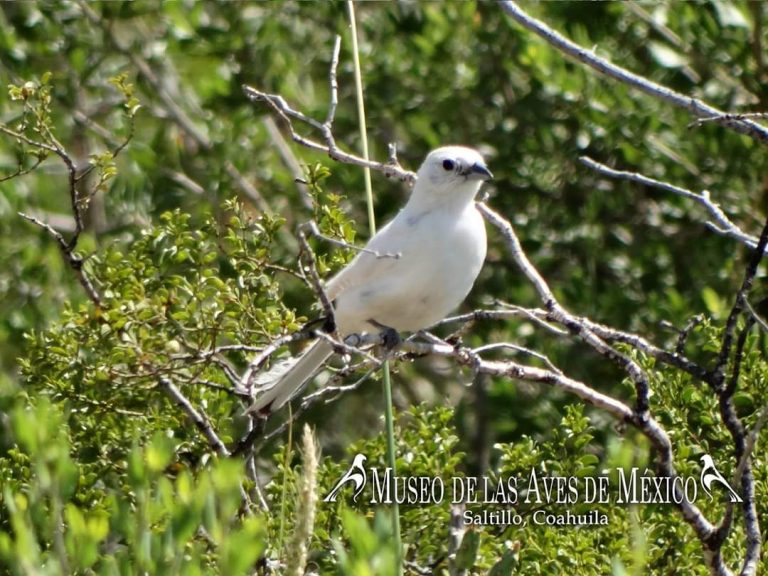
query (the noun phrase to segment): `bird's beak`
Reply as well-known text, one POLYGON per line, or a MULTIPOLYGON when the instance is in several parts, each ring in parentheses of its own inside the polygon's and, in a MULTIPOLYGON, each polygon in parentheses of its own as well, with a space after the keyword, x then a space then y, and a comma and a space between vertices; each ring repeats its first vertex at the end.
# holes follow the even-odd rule
POLYGON ((475 163, 468 170, 466 175, 468 179, 488 181, 493 179, 493 175, 489 169, 485 165, 481 163, 475 163))

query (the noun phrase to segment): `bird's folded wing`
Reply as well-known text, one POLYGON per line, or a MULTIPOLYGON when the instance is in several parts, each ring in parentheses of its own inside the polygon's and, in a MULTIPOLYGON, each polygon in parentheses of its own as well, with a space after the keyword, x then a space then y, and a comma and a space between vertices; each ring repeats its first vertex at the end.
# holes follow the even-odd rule
POLYGON ((403 236, 397 233, 399 227, 396 219, 380 230, 366 245, 366 249, 377 253, 360 252, 349 265, 328 281, 325 288, 328 298, 333 301, 346 290, 357 287, 364 283, 376 283, 379 279, 388 275, 397 267, 399 259, 394 255, 398 254, 402 255, 404 247, 403 236))

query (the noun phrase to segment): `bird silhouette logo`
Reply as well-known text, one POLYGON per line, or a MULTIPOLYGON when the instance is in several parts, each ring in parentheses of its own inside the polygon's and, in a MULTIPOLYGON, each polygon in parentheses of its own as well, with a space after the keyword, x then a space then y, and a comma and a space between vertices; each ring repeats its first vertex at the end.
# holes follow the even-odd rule
POLYGON ((343 476, 338 481, 329 494, 324 498, 324 502, 335 502, 340 489, 345 485, 349 483, 353 483, 355 491, 353 495, 353 501, 357 502, 357 498, 363 490, 367 481, 367 474, 362 464, 367 460, 366 456, 358 453, 354 458, 353 463, 343 476))
POLYGON ((711 500, 713 497, 711 493, 711 487, 713 483, 718 483, 725 487, 729 493, 730 502, 735 503, 741 503, 743 500, 734 490, 717 469, 711 456, 705 453, 701 458, 703 465, 700 478, 701 485, 711 500))

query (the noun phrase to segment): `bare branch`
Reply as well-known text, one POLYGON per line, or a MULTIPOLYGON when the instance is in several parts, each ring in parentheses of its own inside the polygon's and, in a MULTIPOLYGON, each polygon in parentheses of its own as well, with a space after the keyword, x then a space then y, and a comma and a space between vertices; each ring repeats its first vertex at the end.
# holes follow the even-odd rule
MULTIPOLYGON (((753 322, 751 315, 735 345, 733 376, 727 386, 725 373, 734 344, 734 338, 739 317, 748 309, 747 301, 759 266, 768 245, 768 220, 766 220, 757 245, 750 258, 745 271, 743 280, 726 323, 716 366, 713 372, 712 386, 718 396, 721 417, 734 442, 734 450, 739 463, 744 462, 741 483, 743 501, 742 505, 747 541, 745 558, 741 573, 750 575, 755 574, 759 563, 761 544, 761 535, 755 500, 754 478, 749 459, 744 457, 747 452, 747 434, 743 424, 739 418, 732 397, 738 382, 741 358, 746 341, 746 333, 753 322)), ((726 514, 718 535, 719 541, 723 541, 727 536, 731 528, 730 515, 726 514)))
POLYGON ((383 253, 364 247, 351 244, 322 234, 314 221, 308 221, 299 228, 301 228, 308 231, 312 236, 331 244, 339 247, 373 255, 377 259, 389 258, 398 259, 402 257, 402 253, 383 253))
MULTIPOLYGON (((733 336, 738 318, 746 307, 744 303, 747 299, 760 263, 768 245, 768 219, 767 219, 755 249, 748 263, 741 286, 736 296, 735 301, 726 323, 723 339, 715 371, 719 378, 724 378, 724 371, 730 355, 733 340, 733 336)), ((718 386, 722 385, 721 381, 718 386)))
POLYGON ((488 351, 501 349, 504 350, 510 350, 529 355, 540 360, 553 372, 560 375, 563 375, 562 371, 554 365, 550 359, 545 355, 525 347, 506 342, 501 342, 497 343, 492 343, 471 349, 474 354, 480 354, 488 351))
POLYGON ((368 168, 383 173, 386 177, 393 178, 412 184, 415 180, 415 173, 403 169, 398 165, 367 160, 351 153, 342 150, 338 147, 330 130, 323 124, 290 107, 281 96, 268 94, 249 86, 242 86, 246 96, 253 101, 266 103, 287 128, 292 139, 299 144, 310 149, 328 154, 330 158, 339 162, 368 168), (293 125, 292 119, 297 120, 321 133, 325 141, 321 143, 303 136, 296 131, 293 125))
POLYGON ((650 388, 647 376, 637 363, 605 342, 583 322, 577 317, 572 315, 563 308, 555 298, 546 282, 527 258, 510 223, 483 203, 478 203, 478 208, 485 217, 496 227, 500 230, 506 242, 510 255, 535 287, 548 313, 547 319, 557 321, 572 333, 578 336, 597 352, 623 368, 634 382, 636 393, 636 410, 641 419, 648 417, 650 388))
MULTIPOLYGON (((194 424, 207 440, 212 449, 220 456, 227 458, 232 456, 232 454, 217 434, 209 420, 204 413, 195 408, 189 400, 168 377, 161 377, 157 380, 160 386, 180 408, 184 411, 194 424)), ((241 483, 240 488, 242 507, 245 513, 250 513, 252 505, 250 496, 241 483)))
POLYGON ((59 232, 54 229, 48 224, 33 216, 19 212, 19 216, 40 227, 53 237, 59 247, 65 261, 74 272, 79 282, 85 291, 89 299, 97 306, 101 306, 101 297, 90 279, 86 274, 83 268, 85 261, 74 253, 74 246, 67 242, 59 232))
POLYGON ((626 344, 659 361, 684 371, 702 381, 707 382, 711 381, 712 373, 686 357, 680 351, 670 352, 654 345, 641 336, 631 333, 620 331, 595 322, 585 317, 579 317, 580 321, 602 338, 609 342, 626 344))
POLYGON ((225 457, 229 457, 230 453, 226 446, 218 436, 209 421, 204 414, 198 411, 173 383, 169 378, 161 377, 159 381, 160 386, 164 389, 177 405, 179 405, 192 421, 198 429, 206 438, 213 449, 220 455, 225 457))
POLYGON ((768 113, 760 112, 747 112, 743 113, 725 113, 715 116, 699 118, 689 124, 689 127, 694 127, 713 122, 718 123, 722 123, 722 121, 737 121, 755 118, 756 119, 764 119, 768 118, 768 113))
POLYGON ((740 485, 748 461, 754 453, 760 433, 763 428, 768 421, 768 404, 764 404, 761 408, 755 423, 747 436, 744 451, 738 463, 733 476, 733 485, 740 485))
POLYGON ((589 168, 612 178, 631 181, 690 199, 704 207, 717 224, 708 223, 709 227, 719 234, 730 237, 752 248, 757 245, 758 238, 746 233, 733 223, 716 203, 711 200, 707 191, 698 194, 686 189, 653 179, 634 172, 621 171, 615 170, 588 157, 582 156, 579 160, 589 168))
POLYGON ((587 50, 569 40, 542 22, 530 16, 516 2, 505 0, 500 3, 505 13, 521 25, 535 33, 563 53, 585 64, 600 73, 669 103, 687 110, 697 117, 710 119, 739 133, 744 134, 764 143, 768 142, 768 128, 753 121, 726 113, 698 99, 685 95, 633 73, 596 55, 593 51, 587 50))
POLYGON ((313 252, 308 244, 304 230, 300 228, 298 232, 301 249, 301 254, 306 258, 307 262, 306 270, 309 272, 309 279, 310 283, 320 300, 327 319, 333 319, 334 314, 332 305, 326 293, 323 285, 316 268, 316 259, 313 252))
MULTIPOLYGON (((760 432, 768 419, 768 403, 761 408, 754 426, 747 434, 743 453, 739 459, 733 475, 732 486, 742 486, 742 498, 745 504, 754 501, 754 482, 751 476, 751 459, 755 449, 760 432)), ((745 560, 742 567, 741 575, 756 575, 759 563, 762 538, 759 523, 754 509, 749 505, 745 511, 745 519, 747 536, 745 560)), ((727 501, 725 513, 719 529, 722 539, 726 536, 730 529, 733 520, 735 504, 727 501)))
MULTIPOLYGON (((516 317, 524 317, 540 323, 542 320, 526 309, 510 305, 510 309, 506 310, 490 309, 480 309, 459 315, 448 317, 438 322, 434 327, 458 323, 466 323, 481 320, 495 320, 506 319, 516 317)), ((541 314, 546 314, 542 309, 541 314)), ((556 328, 554 329, 560 331, 560 329, 556 328)), ((562 334, 568 334, 563 331, 562 334)))
POLYGON ((326 120, 324 126, 329 132, 332 128, 332 126, 335 116, 336 110, 338 103, 338 92, 337 73, 341 44, 341 36, 337 35, 335 37, 333 53, 329 70, 330 96, 329 106, 326 120))
POLYGON ((422 345, 418 348, 422 353, 428 350, 435 355, 455 358, 459 364, 475 366, 478 372, 496 376, 503 376, 514 379, 544 383, 563 390, 580 398, 590 404, 608 412, 621 421, 630 422, 636 422, 637 418, 631 409, 623 403, 607 395, 597 391, 585 384, 562 374, 551 370, 524 365, 511 361, 484 360, 468 348, 457 348, 449 346, 427 345, 422 345))

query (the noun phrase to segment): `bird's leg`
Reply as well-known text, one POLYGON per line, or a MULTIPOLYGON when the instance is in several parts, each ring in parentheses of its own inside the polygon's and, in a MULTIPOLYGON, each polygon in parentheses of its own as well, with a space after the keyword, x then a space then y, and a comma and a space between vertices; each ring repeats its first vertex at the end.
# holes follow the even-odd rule
POLYGON ((307 322, 301 327, 300 332, 308 338, 316 337, 316 333, 319 331, 325 333, 332 333, 335 328, 335 324, 331 316, 320 316, 307 322))
MULTIPOLYGON (((333 341, 337 327, 334 318, 331 314, 330 316, 322 316, 306 323, 300 330, 310 338, 318 338, 318 333, 330 335, 333 341)), ((342 357, 348 362, 349 356, 346 350, 337 344, 333 344, 334 352, 342 357)), ((356 344, 351 344, 347 341, 349 337, 344 342, 356 347, 356 344)))
POLYGON ((327 334, 334 334, 337 328, 335 320, 334 315, 330 315, 322 318, 323 322, 322 327, 319 329, 323 332, 327 334))
POLYGON ((367 322, 380 330, 380 333, 382 341, 382 346, 387 353, 391 352, 402 344, 402 339, 398 332, 393 328, 382 324, 373 319, 368 319, 367 322))

